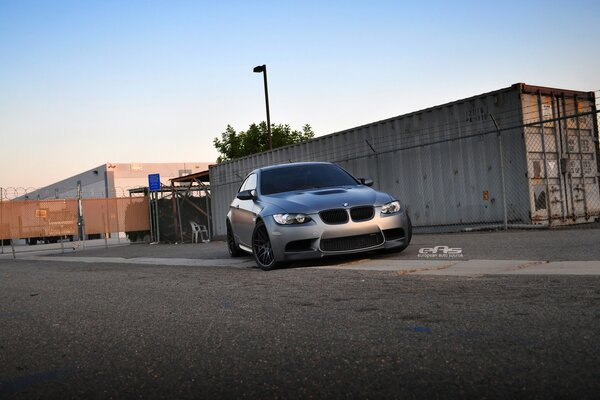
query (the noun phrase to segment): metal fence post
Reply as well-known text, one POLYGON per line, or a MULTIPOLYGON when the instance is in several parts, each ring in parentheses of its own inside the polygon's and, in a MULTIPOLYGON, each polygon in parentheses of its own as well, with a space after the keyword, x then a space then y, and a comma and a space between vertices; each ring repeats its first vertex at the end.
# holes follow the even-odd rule
POLYGON ((150 207, 151 219, 151 225, 154 224, 153 235, 153 239, 152 237, 154 243, 159 243, 160 241, 159 213, 158 210, 158 192, 150 192, 151 200, 151 204, 154 205, 150 207))
POLYGON ((83 215, 82 198, 81 181, 77 181, 77 193, 78 215, 78 234, 81 248, 85 249, 85 237, 84 220, 83 215))
POLYGON ((504 171, 503 150, 503 146, 501 130, 497 122, 492 114, 489 114, 496 128, 497 132, 499 151, 500 170, 501 176, 501 186, 502 186, 501 190, 502 194, 503 210, 503 222, 504 230, 508 230, 507 219, 507 206, 506 199, 505 178, 504 171))
MULTIPOLYGON (((108 248, 108 229, 106 218, 104 214, 102 215, 104 226, 104 234, 105 248, 108 248)), ((107 213, 108 215, 108 212, 107 213)))
POLYGON ((117 241, 119 245, 120 243, 120 236, 119 211, 119 201, 116 197, 115 200, 115 205, 116 219, 117 237, 117 241))
POLYGON ((367 139, 365 139, 365 141, 371 150, 375 155, 376 168, 377 180, 377 188, 381 190, 382 184, 382 180, 380 171, 379 158, 379 154, 367 139))
POLYGON ((62 232, 62 227, 63 226, 59 225, 59 231, 61 246, 62 253, 64 253, 64 241, 65 237, 63 237, 62 232))
POLYGON ((156 242, 159 243, 160 241, 160 235, 159 218, 158 195, 157 193, 155 202, 156 202, 155 208, 156 228, 156 236, 157 234, 156 242))
POLYGON ((150 242, 153 242, 154 236, 154 229, 153 224, 154 226, 154 221, 152 207, 152 195, 150 192, 148 195, 149 200, 148 203, 149 207, 148 211, 149 215, 150 235, 150 242))
POLYGON ((208 190, 204 188, 206 204, 207 214, 207 223, 208 235, 211 240, 212 238, 212 230, 211 226, 212 222, 211 210, 210 207, 211 199, 209 195, 208 190))
POLYGON ((105 226, 105 244, 107 248, 108 246, 108 238, 110 234, 110 232, 109 232, 111 228, 110 223, 110 206, 108 197, 107 196, 105 201, 106 205, 106 219, 104 220, 105 226))
MULTIPOLYGON (((3 229, 3 189, 4 188, 0 187, 0 229, 3 229)), ((0 238, 1 248, 1 254, 4 254, 4 237, 0 238)))
POLYGON ((179 234, 179 243, 185 243, 185 240, 183 240, 183 226, 181 223, 181 204, 179 201, 179 191, 175 186, 175 184, 171 182, 172 195, 171 199, 176 200, 171 202, 173 206, 173 212, 176 216, 175 225, 175 239, 177 239, 177 234, 179 234))
POLYGON ((160 223, 158 216, 158 192, 154 192, 155 196, 154 203, 154 218, 156 222, 156 243, 160 243, 160 227, 159 223, 160 223))

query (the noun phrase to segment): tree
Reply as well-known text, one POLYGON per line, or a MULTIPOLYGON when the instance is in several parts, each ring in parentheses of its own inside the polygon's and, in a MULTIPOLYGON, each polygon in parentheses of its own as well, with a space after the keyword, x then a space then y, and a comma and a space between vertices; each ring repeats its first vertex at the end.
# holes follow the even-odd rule
MULTIPOLYGON (((232 125, 227 125, 226 131, 221 134, 221 139, 216 138, 212 141, 215 147, 221 155, 216 159, 218 163, 254 154, 265 151, 269 149, 267 124, 264 121, 258 124, 252 123, 246 131, 236 132, 232 125)), ((277 148, 283 146, 302 142, 310 139, 314 137, 314 133, 310 125, 306 124, 303 126, 301 131, 297 130, 292 130, 288 124, 272 124, 272 147, 277 148)))

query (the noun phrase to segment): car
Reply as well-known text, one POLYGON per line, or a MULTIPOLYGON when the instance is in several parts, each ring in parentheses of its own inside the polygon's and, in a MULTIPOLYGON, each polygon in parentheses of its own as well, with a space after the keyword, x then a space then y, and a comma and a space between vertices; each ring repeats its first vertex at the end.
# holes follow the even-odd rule
POLYGON ((358 179, 336 164, 323 162, 307 162, 276 165, 256 169, 247 175, 230 205, 226 220, 227 244, 230 255, 236 257, 249 253, 253 255, 258 267, 266 271, 286 265, 292 262, 334 255, 357 253, 377 250, 402 251, 409 245, 412 235, 412 226, 409 216, 399 200, 389 194, 372 189, 373 181, 367 178, 358 179))

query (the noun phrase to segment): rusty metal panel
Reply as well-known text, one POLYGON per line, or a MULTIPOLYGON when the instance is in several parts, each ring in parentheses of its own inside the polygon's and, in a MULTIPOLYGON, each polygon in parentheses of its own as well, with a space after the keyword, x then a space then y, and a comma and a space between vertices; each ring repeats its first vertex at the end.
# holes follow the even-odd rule
POLYGON ((598 150, 595 140, 597 134, 594 122, 595 114, 579 115, 595 111, 594 94, 541 88, 524 88, 522 96, 524 123, 541 123, 525 127, 525 134, 531 213, 533 222, 548 225, 559 225, 589 222, 600 215, 600 192, 597 166, 598 150))

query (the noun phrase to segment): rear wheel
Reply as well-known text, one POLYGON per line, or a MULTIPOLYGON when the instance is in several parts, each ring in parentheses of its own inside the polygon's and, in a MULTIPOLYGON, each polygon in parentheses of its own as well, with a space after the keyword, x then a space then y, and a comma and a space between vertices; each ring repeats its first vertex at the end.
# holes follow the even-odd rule
POLYGON ((240 249, 235 240, 235 239, 231 225, 229 221, 227 221, 227 240, 228 250, 231 257, 239 257, 245 254, 244 253, 241 249, 240 249))
POLYGON ((257 264, 263 271, 268 271, 281 265, 281 263, 276 262, 275 257, 270 240, 266 227, 263 221, 258 221, 254 229, 252 237, 252 248, 254 257, 257 264))

